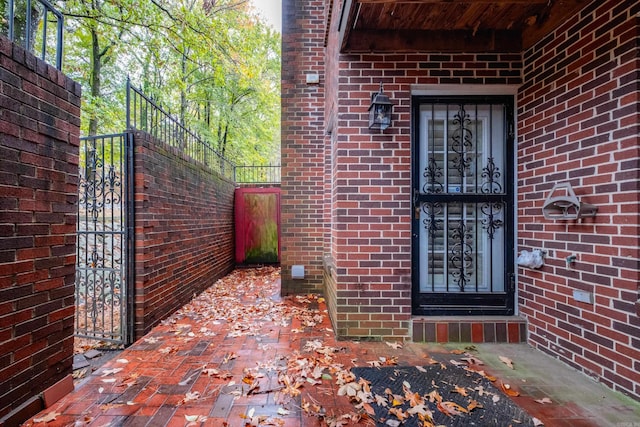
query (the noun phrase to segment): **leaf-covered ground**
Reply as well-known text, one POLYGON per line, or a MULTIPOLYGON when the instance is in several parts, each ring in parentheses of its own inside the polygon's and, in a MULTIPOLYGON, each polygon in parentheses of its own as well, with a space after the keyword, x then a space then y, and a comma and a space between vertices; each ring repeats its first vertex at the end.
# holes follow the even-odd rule
MULTIPOLYGON (((432 357, 424 352, 424 346, 408 346, 399 342, 369 342, 337 341, 331 326, 322 295, 306 295, 281 298, 279 269, 274 266, 254 269, 239 269, 218 281, 113 360, 87 377, 77 390, 26 424, 69 425, 92 425, 285 426, 375 426, 419 425, 425 427, 437 425, 465 425, 465 418, 493 409, 486 399, 509 399, 503 392, 516 393, 508 385, 499 383, 489 392, 482 387, 451 383, 447 393, 456 393, 464 397, 464 404, 457 403, 436 383, 420 392, 408 382, 399 389, 374 391, 368 381, 351 371, 355 367, 378 368, 400 366, 415 367, 416 373, 427 373, 431 365, 438 365, 446 377, 446 366, 470 370, 487 381, 496 380, 482 372, 482 362, 472 355, 472 349, 432 357), (486 398, 479 404, 478 394, 486 398)), ((513 426, 522 421, 514 419, 513 426)))

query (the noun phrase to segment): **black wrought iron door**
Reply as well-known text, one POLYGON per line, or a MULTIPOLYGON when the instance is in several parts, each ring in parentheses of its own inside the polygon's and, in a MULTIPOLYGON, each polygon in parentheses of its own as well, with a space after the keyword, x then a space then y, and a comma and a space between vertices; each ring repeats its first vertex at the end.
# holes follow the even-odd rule
POLYGON ((413 97, 414 145, 413 178, 413 313, 425 315, 470 314, 512 314, 514 305, 513 254, 513 97, 413 97))
POLYGON ((132 256, 133 252, 132 167, 132 134, 116 134, 81 139, 80 156, 76 278, 76 317, 75 330, 76 336, 125 345, 130 344, 132 333, 131 310, 133 282, 132 256))

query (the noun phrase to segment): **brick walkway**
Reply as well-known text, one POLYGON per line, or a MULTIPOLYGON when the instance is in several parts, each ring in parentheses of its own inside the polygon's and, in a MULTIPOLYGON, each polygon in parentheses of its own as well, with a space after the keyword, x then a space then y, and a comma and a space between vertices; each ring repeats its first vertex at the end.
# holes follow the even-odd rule
MULTIPOLYGON (((281 426, 323 426, 337 421, 339 416, 357 413, 352 403, 337 392, 336 378, 343 367, 368 366, 372 360, 381 363, 393 360, 399 365, 425 365, 428 356, 438 354, 444 358, 453 347, 408 343, 396 349, 383 342, 353 342, 336 340, 327 317, 323 299, 311 296, 280 299, 278 269, 265 268, 261 270, 238 270, 220 281, 147 335, 76 385, 76 389, 24 425, 45 425, 32 420, 56 416, 46 426, 221 426, 238 427, 248 425, 281 426)), ((525 369, 528 378, 518 378, 500 363, 485 367, 491 374, 512 382, 522 395, 513 399, 548 426, 599 426, 640 427, 632 421, 640 418, 640 406, 629 400, 618 401, 616 393, 607 401, 575 402, 570 400, 584 394, 603 393, 612 393, 595 383, 576 383, 583 391, 574 395, 555 389, 561 396, 553 395, 553 386, 546 395, 544 386, 551 382, 565 383, 579 374, 540 354, 543 362, 539 368, 547 371, 553 367, 564 371, 544 380, 545 384, 536 384, 536 375, 525 369), (608 424, 593 418, 603 411, 622 414, 608 424), (540 404, 541 393, 551 398, 554 403, 540 404)), ((483 357, 493 357, 485 349, 502 349, 513 358, 538 353, 525 346, 504 344, 500 347, 479 348, 483 357)), ((357 422, 351 420, 339 425, 376 425, 371 419, 357 422)))

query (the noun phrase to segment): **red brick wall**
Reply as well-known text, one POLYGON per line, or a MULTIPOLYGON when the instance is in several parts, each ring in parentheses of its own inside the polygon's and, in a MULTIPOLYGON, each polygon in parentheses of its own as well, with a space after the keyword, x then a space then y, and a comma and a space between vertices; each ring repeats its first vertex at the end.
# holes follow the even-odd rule
POLYGON ((524 54, 524 84, 518 98, 518 246, 520 250, 538 248, 548 251, 546 265, 539 271, 519 269, 520 312, 528 318, 531 344, 616 389, 640 397, 640 320, 637 303, 639 296, 639 223, 640 165, 639 78, 640 62, 638 47, 640 23, 638 1, 595 1, 553 33, 524 54), (598 205, 596 218, 569 222, 545 220, 540 209, 553 184, 558 181, 569 181, 582 201, 598 205), (576 302, 572 296, 575 289, 593 294, 594 304, 576 302), (576 263, 567 264, 566 256, 577 255, 576 263))
MULTIPOLYGON (((335 16, 341 3, 336 0, 326 50, 325 105, 317 105, 323 94, 299 85, 293 90, 293 77, 302 78, 298 64, 320 64, 311 60, 323 47, 316 24, 319 11, 311 17, 290 5, 288 26, 284 26, 283 113, 283 162, 296 186, 282 206, 295 233, 283 234, 283 245, 299 242, 308 232, 310 237, 322 236, 317 205, 323 197, 330 205, 324 210, 326 263, 325 282, 329 312, 340 337, 407 338, 411 311, 411 272, 410 257, 411 85, 523 85, 518 95, 518 250, 540 248, 548 251, 547 264, 541 271, 519 270, 519 311, 529 319, 530 343, 618 389, 638 395, 640 365, 639 274, 639 173, 638 16, 640 6, 634 0, 594 2, 524 54, 338 54, 335 16), (541 206, 554 181, 570 180, 583 200, 600 206, 597 218, 579 223, 561 223, 543 220, 541 206), (367 110, 371 95, 381 82, 394 103, 394 125, 382 133, 367 130, 367 110), (573 289, 594 293, 595 304, 576 303, 573 299, 573 289), (329 135, 324 138, 324 160, 316 157, 321 143, 318 119, 323 117, 329 135), (325 192, 321 196, 316 175, 323 165, 326 171, 325 192), (575 253, 579 260, 569 269, 564 258, 575 253), (309 137, 297 137, 297 131, 308 132, 309 137)), ((298 263, 307 255, 319 256, 319 242, 313 249, 300 245, 285 258, 288 265, 298 263)), ((298 2, 316 6, 319 2, 298 2)))
POLYGON ((336 100, 337 134, 334 150, 333 196, 332 257, 336 267, 336 313, 334 323, 340 336, 392 339, 406 339, 409 335, 409 323, 411 315, 411 145, 410 122, 411 85, 440 84, 517 84, 521 82, 521 54, 399 54, 381 55, 363 54, 359 55, 341 55, 336 65, 339 77, 336 100), (368 110, 371 93, 378 90, 380 82, 394 103, 392 127, 382 132, 368 130, 368 110))
POLYGON ((135 212, 136 223, 135 238, 136 253, 135 328, 136 338, 140 338, 154 326, 212 284, 215 280, 231 271, 234 266, 233 205, 235 184, 213 174, 206 169, 183 159, 177 151, 143 133, 135 133, 135 185, 136 189, 135 212))
MULTIPOLYGON (((411 84, 521 84, 522 54, 455 54, 339 55, 337 44, 337 26, 340 1, 334 0, 331 24, 325 51, 325 23, 317 21, 329 15, 331 0, 326 1, 326 9, 321 10, 322 2, 299 2, 295 7, 284 1, 285 20, 283 30, 283 148, 283 277, 291 264, 302 264, 311 256, 319 266, 325 253, 327 267, 324 281, 329 311, 338 334, 343 337, 408 338, 411 309, 411 204, 411 155, 410 116, 411 84), (382 134, 368 130, 368 110, 371 92, 377 91, 382 80, 386 92, 395 103, 393 127, 382 134), (304 71, 322 69, 321 82, 327 87, 310 87, 304 84, 304 71), (322 57, 316 54, 326 52, 326 71, 321 65, 322 57), (316 175, 324 168, 324 181, 316 175), (305 239, 312 244, 301 244, 305 239), (326 202, 323 212, 320 204, 326 202)), ((320 280, 313 269, 313 283, 320 280)))
POLYGON ((80 86, 55 69, 0 36, 0 353, 0 420, 25 402, 71 373, 73 352, 74 292, 76 249, 76 216, 80 111, 80 86))
POLYGON ((324 157, 325 137, 324 104, 324 35, 325 15, 324 0, 299 1, 283 0, 282 71, 282 136, 281 157, 282 163, 281 196, 282 245, 281 250, 282 294, 320 291, 322 280, 322 259, 325 227, 324 214, 324 157), (291 265, 305 265, 305 279, 291 280, 291 265), (317 74, 320 78, 320 84, 306 84, 306 76, 310 74, 317 74))

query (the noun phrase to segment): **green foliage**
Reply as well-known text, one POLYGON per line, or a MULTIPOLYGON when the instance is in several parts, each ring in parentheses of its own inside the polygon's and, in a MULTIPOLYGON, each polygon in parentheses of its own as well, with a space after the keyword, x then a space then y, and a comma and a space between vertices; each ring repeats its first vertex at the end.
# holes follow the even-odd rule
POLYGON ((146 94, 185 125, 199 133, 213 147, 236 164, 270 164, 279 161, 280 119, 280 35, 258 20, 246 0, 98 0, 59 0, 55 6, 65 14, 65 48, 64 71, 83 85, 82 135, 90 135, 121 132, 125 125, 124 87, 127 77, 146 94))

